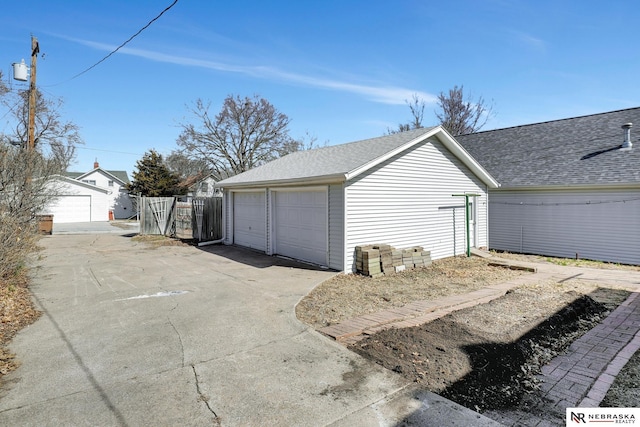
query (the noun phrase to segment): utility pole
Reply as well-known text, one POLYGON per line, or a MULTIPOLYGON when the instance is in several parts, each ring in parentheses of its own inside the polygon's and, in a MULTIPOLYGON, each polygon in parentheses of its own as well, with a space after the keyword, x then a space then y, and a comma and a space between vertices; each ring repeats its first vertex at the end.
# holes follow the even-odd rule
POLYGON ((36 103, 36 75, 37 55, 39 52, 39 46, 37 38, 32 35, 31 38, 31 47, 32 51, 31 56, 30 85, 29 94, 28 127, 28 133, 27 150, 32 152, 35 148, 35 125, 36 103))

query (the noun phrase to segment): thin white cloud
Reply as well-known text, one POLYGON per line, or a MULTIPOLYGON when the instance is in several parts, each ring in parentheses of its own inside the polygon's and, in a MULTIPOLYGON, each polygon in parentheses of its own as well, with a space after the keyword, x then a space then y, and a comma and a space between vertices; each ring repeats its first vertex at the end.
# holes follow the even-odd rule
MULTIPOLYGON (((428 103, 433 103, 437 102, 437 97, 431 94, 400 87, 365 85, 287 72, 274 67, 264 66, 243 66, 189 57, 172 55, 154 51, 130 48, 124 47, 117 52, 155 61, 187 66, 194 66, 223 72, 244 74, 259 78, 281 81, 291 84, 296 84, 357 94, 363 96, 372 101, 387 104, 404 104, 406 100, 410 100, 414 94, 428 103)), ((116 47, 96 42, 64 37, 68 40, 96 49, 106 51, 112 51, 116 47)))
POLYGON ((541 39, 520 31, 512 30, 512 34, 523 44, 531 48, 536 50, 543 51, 546 49, 546 45, 545 41, 541 39))

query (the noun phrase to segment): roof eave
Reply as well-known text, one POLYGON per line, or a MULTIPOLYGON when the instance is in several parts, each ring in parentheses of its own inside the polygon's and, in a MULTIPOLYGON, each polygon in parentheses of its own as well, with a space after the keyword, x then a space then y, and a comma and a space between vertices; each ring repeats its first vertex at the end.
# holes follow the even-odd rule
POLYGON ((83 187, 102 192, 106 194, 111 194, 112 192, 110 190, 87 183, 71 178, 61 175, 53 175, 51 179, 58 179, 73 185, 77 185, 83 187))
POLYGON ((346 179, 351 179, 365 172, 371 168, 408 149, 415 145, 435 136, 442 144, 458 158, 477 176, 490 188, 494 189, 501 186, 455 139, 441 126, 436 126, 427 132, 390 151, 374 160, 351 171, 346 174, 346 179))
POLYGON ((438 125, 439 132, 436 136, 443 144, 448 149, 457 157, 490 189, 497 189, 502 185, 477 161, 471 155, 444 127, 438 125))
POLYGON ((109 177, 110 177, 124 185, 126 184, 126 182, 114 175, 110 173, 110 172, 99 167, 94 169, 79 176, 72 179, 80 180, 85 177, 91 174, 91 173, 99 171, 102 172, 109 177))
POLYGON ((437 133, 440 127, 434 127, 434 128, 423 134, 388 152, 381 156, 346 173, 345 177, 348 180, 352 179, 387 160, 398 154, 427 139, 437 133))
POLYGON ((595 184, 566 184, 544 185, 530 185, 512 186, 504 185, 499 188, 500 191, 530 191, 553 190, 596 190, 619 189, 640 189, 640 182, 632 182, 628 183, 617 183, 595 184))
POLYGON ((215 188, 233 189, 263 187, 301 186, 326 184, 333 184, 345 182, 347 178, 345 174, 339 173, 341 174, 336 174, 312 177, 307 177, 278 180, 269 180, 234 183, 228 183, 226 184, 222 181, 214 184, 215 188))

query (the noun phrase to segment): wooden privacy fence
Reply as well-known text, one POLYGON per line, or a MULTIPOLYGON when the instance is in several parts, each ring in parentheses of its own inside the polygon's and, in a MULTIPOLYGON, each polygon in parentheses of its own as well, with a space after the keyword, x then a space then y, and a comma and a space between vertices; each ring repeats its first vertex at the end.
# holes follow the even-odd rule
POLYGON ((178 202, 175 197, 141 197, 139 202, 140 210, 140 234, 163 235, 182 238, 192 238, 200 242, 222 240, 222 197, 195 198, 190 202, 178 202))
POLYGON ((222 197, 210 197, 208 198, 194 198, 192 202, 192 220, 193 238, 199 241, 213 241, 223 239, 222 226, 222 197))
POLYGON ((143 197, 140 198, 139 206, 140 214, 140 234, 145 235, 171 235, 175 223, 174 212, 174 208, 176 201, 176 197, 143 197))

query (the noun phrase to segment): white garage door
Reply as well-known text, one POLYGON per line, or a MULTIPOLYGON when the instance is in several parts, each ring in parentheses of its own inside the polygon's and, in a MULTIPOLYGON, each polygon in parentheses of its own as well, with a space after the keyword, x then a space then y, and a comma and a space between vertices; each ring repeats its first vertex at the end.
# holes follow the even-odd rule
POLYGON ((54 214, 53 222, 56 223, 87 222, 91 221, 91 195, 66 195, 58 197, 51 208, 47 209, 47 214, 54 214))
POLYGON ((281 191, 274 193, 275 243, 274 247, 275 253, 327 266, 327 191, 281 191))
POLYGON ((264 251, 266 251, 266 221, 265 192, 234 192, 233 235, 235 244, 264 251))

